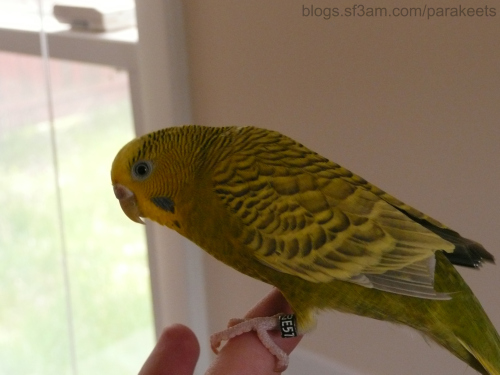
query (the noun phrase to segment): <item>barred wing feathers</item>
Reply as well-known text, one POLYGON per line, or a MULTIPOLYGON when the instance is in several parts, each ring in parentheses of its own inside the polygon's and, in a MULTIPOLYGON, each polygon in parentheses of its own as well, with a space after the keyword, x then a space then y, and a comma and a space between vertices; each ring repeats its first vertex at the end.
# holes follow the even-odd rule
POLYGON ((239 128, 233 142, 233 152, 228 152, 218 165, 214 175, 215 192, 233 214, 241 221, 243 228, 242 242, 252 251, 260 262, 279 271, 300 277, 311 282, 329 282, 335 279, 349 281, 368 287, 425 298, 449 298, 445 295, 436 292, 433 287, 435 256, 435 250, 453 251, 454 245, 412 219, 409 215, 445 229, 443 225, 395 199, 347 170, 311 151, 289 138, 278 133, 256 128, 239 128))

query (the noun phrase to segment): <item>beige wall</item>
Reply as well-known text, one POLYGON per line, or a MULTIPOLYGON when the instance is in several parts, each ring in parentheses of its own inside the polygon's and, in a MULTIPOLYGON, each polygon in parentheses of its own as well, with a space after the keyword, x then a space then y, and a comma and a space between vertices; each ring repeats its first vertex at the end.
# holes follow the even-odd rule
MULTIPOLYGON (((495 17, 381 18, 341 17, 329 20, 302 16, 302 2, 287 0, 268 0, 236 1, 198 0, 184 3, 186 22, 194 122, 207 125, 250 124, 282 131, 448 225, 464 235, 477 240, 500 258, 499 198, 500 126, 500 3, 495 17)), ((433 344, 429 346, 416 332, 379 322, 332 312, 320 316, 319 328, 303 341, 302 346, 359 371, 374 374, 474 374, 459 361, 433 344)), ((230 317, 240 316, 270 288, 205 257, 208 282, 211 331, 220 330, 230 317)), ((479 272, 466 270, 462 272, 496 325, 500 330, 500 269, 488 264, 479 272)), ((322 7, 347 7, 359 1, 306 1, 322 7)), ((468 1, 465 5, 496 6, 496 1, 468 1)), ((373 6, 397 6, 402 2, 378 0, 373 6)), ((435 1, 426 6, 455 6, 457 2, 435 1)), ((416 0, 412 6, 425 5, 416 0)))

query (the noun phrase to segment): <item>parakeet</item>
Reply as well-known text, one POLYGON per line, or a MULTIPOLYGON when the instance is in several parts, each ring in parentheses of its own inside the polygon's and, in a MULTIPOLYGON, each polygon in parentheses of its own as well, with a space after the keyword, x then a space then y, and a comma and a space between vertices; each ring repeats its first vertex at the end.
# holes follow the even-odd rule
POLYGON ((257 330, 262 341, 277 358, 276 371, 286 369, 288 358, 266 334, 267 330, 278 329, 282 331, 302 334, 313 328, 317 311, 331 309, 406 325, 422 332, 480 373, 500 375, 500 338, 480 304, 452 264, 477 268, 483 261, 493 262, 495 258, 478 243, 462 237, 436 220, 407 205, 344 168, 278 132, 255 127, 208 127, 191 125, 160 130, 133 140, 121 149, 113 162, 111 176, 114 192, 127 216, 140 224, 143 218, 151 219, 178 232, 224 263, 247 275, 278 287, 294 311, 293 317, 265 317, 244 321, 211 337, 214 351, 222 341, 248 330, 257 330))

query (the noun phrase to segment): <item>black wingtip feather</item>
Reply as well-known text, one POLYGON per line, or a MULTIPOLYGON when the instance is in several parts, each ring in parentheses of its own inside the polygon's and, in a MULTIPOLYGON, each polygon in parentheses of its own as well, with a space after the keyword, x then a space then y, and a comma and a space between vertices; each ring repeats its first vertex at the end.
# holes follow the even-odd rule
POLYGON ((494 256, 484 249, 482 245, 472 240, 462 237, 457 233, 451 230, 440 228, 430 225, 424 225, 430 230, 439 235, 439 236, 455 245, 455 250, 451 253, 445 253, 446 256, 452 264, 473 268, 479 268, 484 262, 495 263, 494 256))
POLYGON ((399 209, 403 213, 442 238, 452 243, 455 247, 454 251, 451 253, 444 252, 445 256, 449 259, 451 263, 455 265, 473 268, 479 268, 484 262, 495 263, 494 256, 487 251, 482 245, 472 240, 463 237, 453 230, 446 228, 441 228, 434 225, 423 219, 413 217, 403 210, 399 209))

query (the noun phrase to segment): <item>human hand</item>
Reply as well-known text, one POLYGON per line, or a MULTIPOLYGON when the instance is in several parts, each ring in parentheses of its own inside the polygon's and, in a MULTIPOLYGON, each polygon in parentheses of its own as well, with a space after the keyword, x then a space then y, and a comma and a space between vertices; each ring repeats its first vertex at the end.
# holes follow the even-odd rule
MULTIPOLYGON (((195 335, 188 327, 176 324, 166 329, 162 334, 157 344, 138 375, 192 375, 194 371, 199 354, 199 344, 195 335)), ((249 332, 238 336, 228 341, 204 375, 277 375, 274 371, 276 359, 262 344, 254 332, 249 332)), ((262 316, 270 316, 280 313, 291 313, 290 307, 279 291, 275 289, 248 312, 246 318, 262 316)), ((301 338, 281 338, 280 332, 269 332, 274 340, 285 352, 290 353, 297 345, 301 338)))

